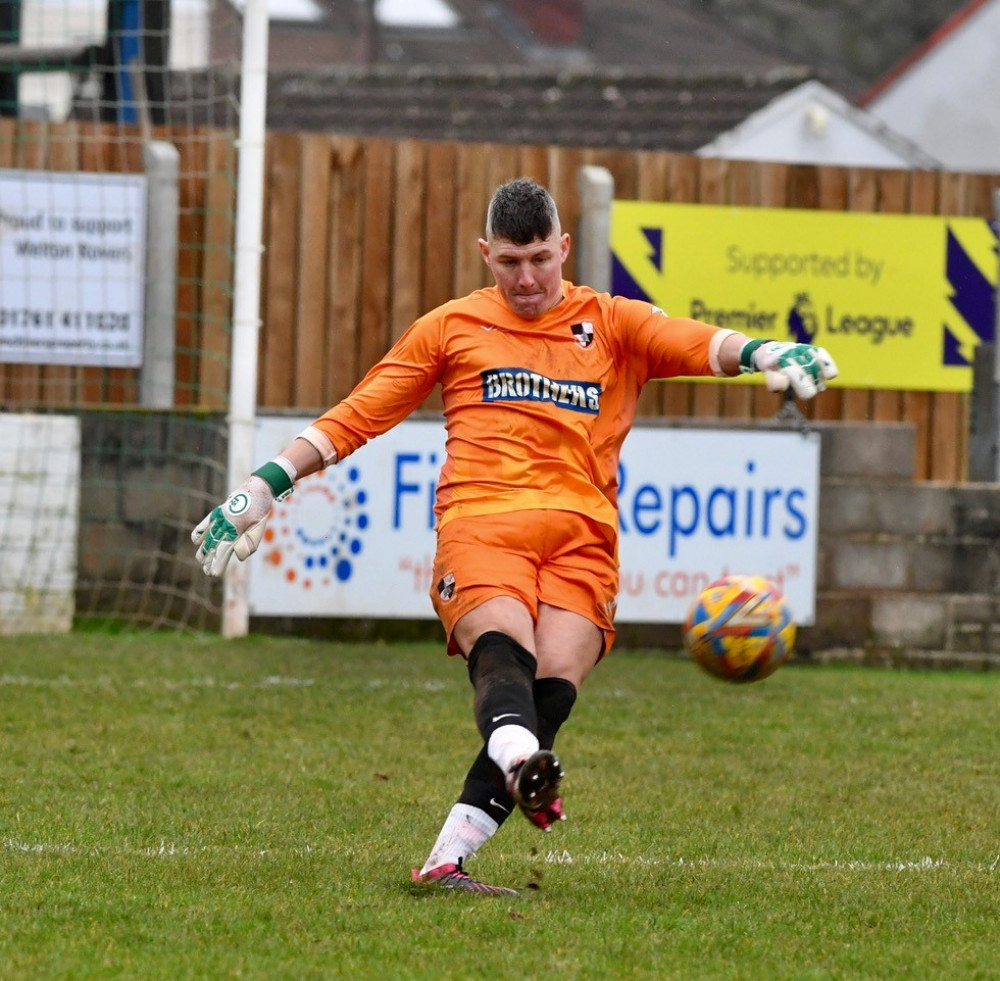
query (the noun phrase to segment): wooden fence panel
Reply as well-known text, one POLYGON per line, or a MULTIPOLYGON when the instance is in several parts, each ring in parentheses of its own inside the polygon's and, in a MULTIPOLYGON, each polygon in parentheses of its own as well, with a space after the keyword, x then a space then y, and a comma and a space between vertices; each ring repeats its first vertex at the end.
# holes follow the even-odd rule
MULTIPOLYGON (((584 163, 606 166, 615 178, 617 198, 846 211, 992 216, 992 195, 1000 180, 995 176, 824 167, 710 159, 665 152, 379 140, 320 134, 270 133, 267 142, 264 262, 262 266, 259 401, 264 408, 288 407, 310 412, 338 402, 417 316, 449 299, 491 282, 475 242, 483 233, 485 204, 498 183, 523 173, 547 185, 558 201, 563 228, 574 235, 579 221, 579 169, 584 163)), ((177 315, 177 405, 223 408, 228 390, 235 154, 231 131, 207 132, 180 127, 155 133, 177 145, 181 158, 177 315)), ((962 481, 967 471, 970 397, 960 393, 852 390, 837 387, 801 409, 813 420, 905 420, 917 426, 917 478, 962 481)), ((0 166, 61 171, 140 172, 141 141, 118 128, 86 121, 58 124, 1 119, 0 166)), ((135 404, 138 373, 132 370, 0 364, 0 395, 8 406, 135 404)), ((773 417, 781 402, 761 385, 673 382, 649 387, 640 400, 640 415, 739 419, 773 417)), ((575 277, 575 252, 571 252, 565 275, 575 277)), ((440 406, 437 394, 427 404, 440 406)))
POLYGON ((262 407, 280 408, 294 404, 295 333, 298 268, 299 201, 305 191, 301 186, 301 160, 303 141, 294 133, 274 133, 267 141, 265 228, 265 248, 262 265, 260 364, 258 400, 262 407))
POLYGON ((202 251, 200 315, 198 319, 200 340, 196 349, 198 367, 193 395, 199 405, 216 410, 223 410, 228 403, 228 368, 231 352, 231 303, 233 268, 232 247, 235 228, 234 174, 238 163, 232 134, 219 131, 209 131, 207 139, 207 166, 204 227, 205 243, 202 251))
MULTIPOLYGON (((180 128, 163 130, 160 136, 177 147, 179 158, 179 198, 176 312, 175 403, 184 408, 200 403, 201 398, 200 379, 208 355, 202 351, 199 317, 205 285, 203 258, 205 247, 205 223, 203 211, 207 193, 206 180, 208 165, 204 135, 180 128)), ((210 375, 221 397, 228 398, 228 351, 223 351, 222 372, 217 365, 210 375)), ((83 147, 97 146, 100 130, 95 126, 83 147)), ((89 169, 101 169, 95 160, 89 169)))
POLYGON ((299 228, 297 247, 299 273, 295 282, 296 294, 294 330, 294 365, 293 404, 305 407, 318 407, 323 403, 326 350, 329 340, 329 330, 326 318, 328 280, 327 275, 328 262, 326 251, 329 239, 330 195, 329 169, 331 149, 328 136, 309 134, 303 141, 300 163, 300 190, 297 215, 299 228))
POLYGON ((391 291, 393 257, 391 245, 394 186, 393 143, 379 140, 369 144, 364 155, 364 210, 362 218, 362 245, 361 314, 359 328, 359 367, 361 374, 368 371, 389 348, 392 305, 391 291))
POLYGON ((415 141, 402 141, 395 147, 392 237, 392 283, 391 288, 392 318, 389 341, 394 343, 424 311, 422 288, 424 277, 425 251, 421 247, 424 227, 426 167, 424 145, 415 141))
POLYGON ((455 144, 434 144, 427 147, 427 175, 424 226, 422 244, 425 255, 423 275, 423 305, 425 310, 433 309, 456 295, 451 257, 459 246, 456 234, 456 193, 455 170, 458 162, 455 144))
POLYGON ((455 297, 470 292, 486 284, 486 272, 482 258, 475 246, 476 240, 483 235, 485 203, 489 195, 487 160, 491 147, 467 144, 458 148, 456 172, 455 192, 457 196, 455 238, 452 255, 454 291, 455 297))
POLYGON ((364 148, 358 140, 345 137, 334 137, 331 143, 330 203, 331 215, 327 260, 328 276, 330 281, 325 322, 329 336, 325 359, 326 384, 322 406, 329 407, 348 395, 362 373, 360 362, 361 283, 362 275, 364 212, 364 148))

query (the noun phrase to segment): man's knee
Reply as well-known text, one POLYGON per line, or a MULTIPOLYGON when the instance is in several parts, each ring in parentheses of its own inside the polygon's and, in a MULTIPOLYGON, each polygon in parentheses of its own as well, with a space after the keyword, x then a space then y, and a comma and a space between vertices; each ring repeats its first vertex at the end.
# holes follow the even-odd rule
POLYGON ((533 696, 536 663, 534 655, 512 638, 499 631, 488 631, 479 637, 474 644, 468 658, 469 675, 475 690, 474 711, 477 726, 484 740, 488 743, 493 732, 501 726, 516 724, 534 733, 536 726, 536 715, 533 696))
POLYGON ((514 674, 534 680, 537 665, 535 656, 530 651, 507 634, 500 631, 492 630, 479 635, 468 654, 468 670, 471 681, 475 685, 493 678, 509 678, 514 674))

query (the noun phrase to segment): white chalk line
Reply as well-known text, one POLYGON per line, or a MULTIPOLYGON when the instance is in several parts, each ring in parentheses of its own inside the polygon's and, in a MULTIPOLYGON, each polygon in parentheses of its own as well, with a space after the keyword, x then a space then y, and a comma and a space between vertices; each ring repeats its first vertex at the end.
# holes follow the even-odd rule
MULTIPOLYGON (((0 687, 42 688, 51 689, 112 690, 116 688, 131 689, 151 689, 158 688, 171 691, 195 689, 224 691, 245 689, 306 688, 321 684, 316 679, 284 676, 269 676, 253 681, 236 681, 219 679, 209 676, 184 679, 150 678, 121 679, 106 674, 89 678, 73 678, 65 675, 50 678, 6 673, 0 675, 0 687)), ((448 683, 437 681, 409 681, 405 679, 390 679, 372 678, 365 683, 365 687, 372 690, 385 689, 397 689, 435 692, 445 690, 451 687, 448 683)))
POLYGON ((231 690, 245 688, 295 688, 310 687, 316 684, 315 679, 277 676, 269 676, 253 681, 245 682, 224 680, 208 677, 183 679, 145 678, 121 679, 106 675, 89 678, 74 678, 63 676, 49 678, 21 675, 1 674, 0 687, 92 689, 107 690, 117 688, 161 688, 167 690, 202 689, 231 690))
POLYGON ((545 864, 617 865, 624 864, 698 870, 702 869, 810 872, 831 871, 929 871, 951 869, 997 872, 1000 868, 1000 854, 988 863, 956 863, 945 859, 926 856, 915 860, 890 860, 878 862, 855 860, 827 860, 807 862, 790 862, 751 858, 693 858, 666 856, 638 856, 612 851, 575 855, 566 850, 559 852, 549 851, 545 857, 545 864))
MULTIPOLYGON (((678 856, 633 855, 617 851, 573 853, 567 850, 551 850, 541 859, 545 865, 636 866, 697 871, 703 870, 781 872, 904 872, 925 873, 939 871, 985 872, 996 873, 1000 870, 1000 854, 988 862, 958 862, 927 856, 912 860, 863 861, 859 860, 833 860, 794 862, 753 858, 690 858, 678 856)), ((207 855, 227 854, 262 857, 341 857, 339 851, 322 846, 305 845, 276 848, 259 848, 251 846, 180 845, 164 840, 150 846, 84 846, 65 843, 31 842, 22 839, 6 838, 0 842, 0 851, 13 854, 73 856, 94 858, 109 857, 136 857, 152 859, 195 858, 207 855)))

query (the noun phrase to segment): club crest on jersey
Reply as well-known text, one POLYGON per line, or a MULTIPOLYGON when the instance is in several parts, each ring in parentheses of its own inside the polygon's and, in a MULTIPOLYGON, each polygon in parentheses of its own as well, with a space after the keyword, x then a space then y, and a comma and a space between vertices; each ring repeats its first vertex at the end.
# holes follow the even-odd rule
POLYGON ((599 412, 602 388, 599 382, 563 379, 551 379, 539 373, 523 367, 495 368, 481 372, 484 402, 548 402, 565 409, 595 415, 599 412))
POLYGON ((592 322, 583 322, 571 325, 571 330, 576 341, 582 348, 586 348, 590 346, 594 339, 594 327, 592 322))

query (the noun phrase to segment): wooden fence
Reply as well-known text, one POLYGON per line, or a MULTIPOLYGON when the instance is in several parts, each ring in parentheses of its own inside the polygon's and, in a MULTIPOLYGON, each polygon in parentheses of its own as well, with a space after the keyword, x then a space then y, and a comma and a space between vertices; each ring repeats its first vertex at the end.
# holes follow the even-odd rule
MULTIPOLYGON (((991 216, 996 176, 728 161, 667 153, 365 139, 335 135, 273 132, 268 134, 259 390, 260 407, 319 411, 341 399, 417 316, 441 302, 486 284, 489 276, 475 243, 482 231, 485 205, 498 182, 524 173, 548 185, 559 203, 564 228, 573 232, 579 219, 578 174, 582 164, 603 165, 614 175, 616 198, 898 213, 991 216)), ((179 406, 222 408, 227 390, 234 165, 231 132, 157 130, 156 137, 177 142, 182 159, 176 399, 179 406)), ((811 419, 905 421, 917 425, 918 478, 962 482, 968 473, 970 396, 956 393, 878 391, 835 388, 803 408, 811 419)), ((127 171, 140 169, 139 141, 123 142, 120 128, 107 130, 70 123, 59 126, 0 120, 0 167, 127 171)), ((0 387, 9 405, 127 404, 135 400, 135 372, 77 368, 70 377, 52 367, 0 365, 0 387)), ((646 387, 639 413, 650 416, 748 419, 773 416, 779 403, 761 387, 669 382, 646 387)), ((566 276, 575 274, 572 254, 566 276)))

